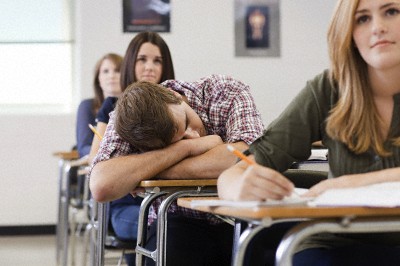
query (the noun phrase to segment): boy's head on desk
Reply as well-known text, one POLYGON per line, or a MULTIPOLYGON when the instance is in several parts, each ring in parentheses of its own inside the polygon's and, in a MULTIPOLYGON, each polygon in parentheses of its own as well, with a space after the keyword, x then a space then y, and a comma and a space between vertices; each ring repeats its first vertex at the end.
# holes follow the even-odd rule
POLYGON ((120 137, 142 152, 163 148, 182 139, 197 138, 205 135, 205 129, 202 121, 198 115, 185 101, 185 97, 177 93, 158 84, 147 82, 136 82, 127 87, 127 88, 117 102, 116 111, 115 129, 120 137))

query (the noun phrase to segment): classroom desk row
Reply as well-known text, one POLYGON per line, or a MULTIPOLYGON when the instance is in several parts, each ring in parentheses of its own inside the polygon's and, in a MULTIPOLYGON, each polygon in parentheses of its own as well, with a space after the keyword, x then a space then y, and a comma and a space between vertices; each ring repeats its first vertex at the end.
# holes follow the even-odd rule
POLYGON ((235 239, 233 251, 233 261, 232 265, 238 266, 243 264, 245 254, 249 243, 261 230, 277 223, 292 221, 300 221, 300 223, 289 231, 282 240, 278 248, 276 256, 276 265, 282 265, 287 266, 292 264, 291 260, 295 249, 304 239, 314 234, 325 232, 337 233, 386 232, 400 232, 400 208, 382 208, 360 207, 311 207, 306 205, 261 207, 235 207, 219 206, 215 207, 205 206, 199 206, 191 207, 192 200, 207 200, 219 198, 215 198, 203 197, 205 198, 182 198, 178 199, 178 205, 184 207, 210 213, 221 216, 225 216, 249 222, 249 226, 241 233, 239 239, 235 239))
MULTIPOLYGON (((179 197, 216 196, 216 179, 206 179, 202 180, 149 180, 143 181, 137 186, 146 189, 140 196, 144 197, 140 210, 138 225, 138 236, 136 250, 135 248, 137 265, 144 265, 143 255, 152 258, 156 263, 156 265, 165 265, 166 255, 167 227, 167 215, 168 209, 173 202, 179 197), (160 197, 165 197, 158 213, 157 228, 157 245, 156 250, 145 250, 148 215, 149 209, 153 201, 160 197)), ((56 259, 57 265, 74 265, 75 261, 73 236, 70 243, 68 235, 74 231, 73 225, 71 228, 70 213, 70 188, 71 186, 69 177, 70 169, 77 166, 87 166, 87 159, 80 160, 76 151, 69 152, 56 152, 53 155, 59 158, 59 172, 58 181, 59 185, 58 212, 56 251, 56 259)), ((104 250, 107 218, 104 209, 104 204, 97 204, 97 211, 96 220, 91 221, 93 229, 96 229, 95 237, 90 238, 91 242, 95 241, 97 243, 90 243, 92 252, 90 261, 92 265, 100 266, 104 264, 104 250)))
MULTIPOLYGON (((321 232, 351 233, 368 232, 391 232, 400 231, 400 208, 374 208, 352 207, 319 207, 299 206, 242 208, 232 207, 210 207, 204 206, 192 207, 191 202, 205 196, 216 196, 216 179, 209 180, 152 180, 144 181, 140 184, 145 190, 139 221, 138 239, 136 248, 137 256, 137 265, 143 265, 143 256, 151 257, 159 265, 165 265, 167 233, 167 211, 172 202, 177 199, 180 206, 206 212, 212 213, 219 216, 247 221, 249 225, 234 242, 233 253, 233 265, 242 265, 248 244, 255 235, 263 229, 277 223, 288 221, 301 221, 301 223, 288 232, 279 245, 276 260, 276 265, 291 265, 291 258, 296 247, 301 241, 311 235, 321 232), (162 196, 167 196, 158 212, 157 249, 153 251, 144 249, 146 236, 147 216, 149 207, 154 200, 162 196)), ((59 211, 57 233, 57 262, 67 266, 68 243, 67 236, 69 227, 68 222, 69 181, 66 175, 67 170, 71 165, 66 162, 77 158, 77 154, 71 153, 59 153, 55 154, 60 160, 59 190, 60 194, 59 201, 59 211)), ((102 265, 103 261, 104 250, 98 249, 96 265, 102 265)), ((105 231, 99 231, 100 240, 105 231)), ((100 220, 100 224, 104 222, 100 220)))

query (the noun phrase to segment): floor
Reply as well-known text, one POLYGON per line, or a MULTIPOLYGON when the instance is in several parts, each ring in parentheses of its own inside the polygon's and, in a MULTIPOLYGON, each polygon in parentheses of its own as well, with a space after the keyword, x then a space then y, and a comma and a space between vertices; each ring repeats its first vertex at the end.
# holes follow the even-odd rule
POLYGON ((20 266, 25 265, 38 266, 40 265, 45 266, 50 265, 54 266, 56 264, 55 255, 55 236, 31 236, 27 237, 23 236, 5 236, 0 237, 0 265, 20 266))
MULTIPOLYGON (((54 235, 46 235, 42 236, 0 236, 0 266, 53 266, 57 265, 56 260, 56 239, 54 235)), ((120 252, 111 252, 107 251, 105 258, 105 265, 117 265, 118 256, 120 255, 120 252)), ((82 252, 82 242, 78 240, 77 257, 75 266, 79 266, 84 264, 82 260, 83 255, 82 252)), ((86 265, 90 265, 88 261, 86 265)))

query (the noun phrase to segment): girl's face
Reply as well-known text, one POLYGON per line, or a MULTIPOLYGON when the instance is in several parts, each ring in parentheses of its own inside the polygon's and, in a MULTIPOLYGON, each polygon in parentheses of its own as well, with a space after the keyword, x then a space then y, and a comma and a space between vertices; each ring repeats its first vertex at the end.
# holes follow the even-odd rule
POLYGON ((400 67, 400 0, 360 0, 354 16, 354 21, 353 40, 362 57, 366 62, 370 68, 379 70, 390 69, 394 67, 400 67))
POLYGON ((98 77, 100 86, 103 90, 104 98, 106 98, 110 96, 118 96, 121 94, 120 79, 120 73, 113 61, 109 59, 104 59, 100 67, 99 75, 98 77))
POLYGON ((135 76, 138 81, 146 81, 154 83, 160 83, 163 69, 163 59, 159 47, 149 42, 147 42, 142 44, 137 55, 135 66, 135 76))

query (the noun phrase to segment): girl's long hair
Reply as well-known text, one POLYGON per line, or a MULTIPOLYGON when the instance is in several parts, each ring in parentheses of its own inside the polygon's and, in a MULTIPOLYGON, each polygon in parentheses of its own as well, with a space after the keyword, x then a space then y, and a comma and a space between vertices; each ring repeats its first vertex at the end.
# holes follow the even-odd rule
MULTIPOLYGON (((330 74, 331 82, 337 85, 339 97, 337 104, 331 111, 327 121, 327 125, 326 129, 329 136, 346 144, 350 150, 358 154, 365 152, 371 148, 381 156, 387 156, 391 154, 384 146, 385 136, 382 136, 381 131, 382 120, 377 111, 373 98, 372 91, 369 80, 367 63, 364 61, 354 43, 352 35, 354 27, 355 13, 360 0, 339 0, 336 6, 330 25, 328 32, 328 37, 329 55, 331 64, 330 69, 330 74)), ((393 142, 398 146, 400 143, 400 137, 393 142)))
POLYGON ((104 100, 104 96, 103 91, 100 85, 99 76, 100 72, 100 68, 104 60, 108 59, 108 60, 112 61, 115 65, 117 70, 120 71, 123 59, 120 55, 113 53, 108 53, 98 60, 97 64, 96 62, 94 77, 93 81, 94 95, 93 105, 92 106, 93 110, 92 110, 94 115, 96 115, 102 104, 104 100))

